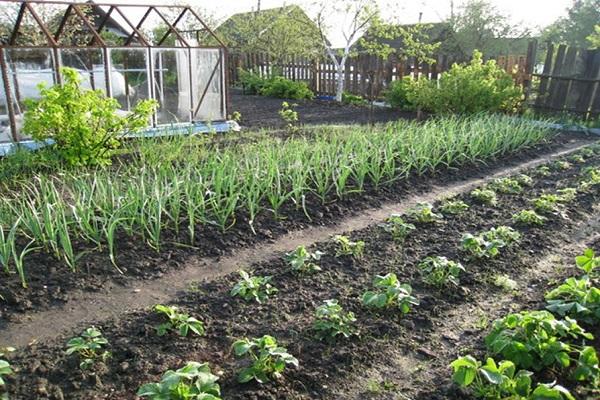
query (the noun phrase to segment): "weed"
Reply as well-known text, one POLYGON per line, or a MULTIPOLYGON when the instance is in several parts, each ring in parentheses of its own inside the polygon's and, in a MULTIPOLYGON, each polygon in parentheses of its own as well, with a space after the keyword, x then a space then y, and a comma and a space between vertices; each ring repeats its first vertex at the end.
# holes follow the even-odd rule
POLYGON ((169 370, 165 372, 158 383, 151 383, 142 385, 137 392, 137 396, 150 398, 152 400, 221 400, 220 388, 217 382, 219 378, 211 372, 211 370, 207 363, 188 362, 184 367, 175 371, 169 370))
POLYGON ((352 312, 344 312, 342 306, 338 304, 338 300, 327 300, 317 308, 315 314, 315 321, 313 325, 317 338, 322 339, 334 340, 337 336, 341 335, 345 338, 358 334, 358 332, 354 325, 356 318, 352 312))
POLYGON ((76 353, 80 356, 80 369, 86 369, 92 366, 97 360, 102 360, 104 363, 111 355, 111 353, 107 351, 102 351, 104 346, 108 345, 108 340, 103 337, 101 332, 93 326, 85 330, 80 336, 70 339, 67 344, 66 354, 68 355, 76 353))
POLYGON ((234 286, 230 293, 232 297, 239 296, 241 297, 246 301, 254 300, 259 303, 261 303, 268 299, 270 295, 277 293, 277 289, 270 284, 272 276, 251 276, 246 272, 240 269, 239 274, 242 279, 234 286))
POLYGON ((163 336, 169 331, 178 331, 180 335, 186 337, 190 331, 199 336, 204 335, 205 331, 204 324, 195 318, 183 313, 179 312, 177 307, 173 306, 156 305, 154 309, 157 313, 165 315, 168 319, 168 322, 159 325, 156 329, 159 336, 163 336))
POLYGON ((419 301, 412 295, 412 289, 410 285, 406 284, 401 284, 397 277, 394 273, 389 273, 385 275, 377 275, 373 282, 374 290, 365 292, 362 297, 362 302, 366 307, 379 309, 383 309, 397 307, 403 315, 408 313, 413 305, 418 305, 419 301))
POLYGON ((358 259, 362 258, 364 251, 365 244, 364 241, 352 241, 346 236, 340 235, 336 235, 333 239, 337 245, 336 256, 341 256, 350 255, 355 258, 358 259))
POLYGON ((497 202, 497 198, 496 194, 493 190, 489 189, 479 189, 479 188, 472 191, 470 195, 474 200, 481 204, 496 206, 497 202))
POLYGON ((449 260, 445 257, 436 256, 434 257, 427 257, 419 264, 419 268, 423 276, 423 281, 428 284, 440 288, 450 285, 459 286, 459 277, 460 273, 465 271, 465 269, 461 263, 449 260))
POLYGON ((246 357, 250 359, 253 364, 249 367, 245 368, 239 373, 238 377, 239 383, 245 383, 254 379, 261 384, 268 381, 272 378, 279 378, 287 365, 292 365, 298 367, 298 360, 287 352, 286 348, 278 346, 277 340, 273 336, 266 335, 260 338, 237 340, 233 345, 234 354, 238 357, 246 357))

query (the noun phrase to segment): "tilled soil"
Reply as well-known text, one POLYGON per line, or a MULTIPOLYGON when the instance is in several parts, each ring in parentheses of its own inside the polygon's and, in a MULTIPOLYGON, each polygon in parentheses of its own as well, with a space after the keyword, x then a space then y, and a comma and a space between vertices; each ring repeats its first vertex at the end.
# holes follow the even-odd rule
MULTIPOLYGON (((584 245, 598 246, 600 190, 580 194, 558 215, 551 216, 544 226, 532 228, 518 227, 524 237, 519 243, 504 249, 499 257, 483 261, 468 261, 459 244, 463 232, 476 233, 499 225, 512 225, 511 216, 519 210, 531 207, 530 200, 540 194, 566 187, 577 187, 584 167, 600 165, 600 154, 567 170, 555 170, 545 178, 530 170, 535 185, 516 195, 499 195, 498 206, 476 205, 466 193, 459 197, 471 206, 470 211, 434 224, 417 224, 417 229, 402 244, 395 242, 378 224, 349 234, 352 240, 365 240, 365 255, 358 260, 345 256, 335 257, 336 247, 330 242, 318 243, 310 249, 327 253, 319 262, 322 272, 304 276, 293 275, 281 257, 251 266, 252 274, 271 275, 279 292, 263 304, 247 303, 228 294, 238 278, 236 273, 208 282, 190 283, 191 289, 172 302, 205 322, 207 336, 183 338, 173 334, 158 338, 154 328, 163 320, 149 310, 137 310, 97 324, 109 341, 112 358, 89 371, 80 372, 77 357, 64 355, 64 344, 74 332, 43 343, 36 343, 10 356, 17 373, 6 380, 10 399, 133 399, 140 384, 157 380, 165 370, 179 368, 187 361, 209 362, 214 372, 219 373, 224 398, 231 399, 447 399, 466 399, 470 398, 449 383, 448 362, 468 351, 483 356, 483 338, 490 321, 511 311, 543 308, 543 293, 548 287, 574 272, 568 263, 584 245), (266 334, 273 336, 300 360, 300 367, 286 369, 282 380, 261 385, 236 383, 236 372, 246 364, 232 356, 231 343, 240 337, 258 337, 266 334), (421 303, 403 318, 395 311, 375 312, 364 309, 360 303, 361 294, 370 288, 373 276, 394 271, 402 282, 410 283, 421 303), (331 343, 316 340, 311 329, 315 308, 327 299, 338 299, 345 309, 355 312, 360 336, 331 343), (458 288, 435 289, 424 284, 416 265, 428 255, 438 255, 462 261, 466 268, 458 288), (507 274, 518 283, 518 290, 509 294, 493 284, 495 274, 507 274)), ((582 399, 594 399, 596 395, 564 379, 566 374, 540 377, 546 381, 554 379, 571 388, 582 399)))
POLYGON ((259 243, 270 242, 287 233, 303 229, 309 226, 322 226, 333 225, 341 219, 355 214, 365 209, 380 207, 384 202, 399 201, 411 195, 421 193, 436 185, 442 186, 451 183, 483 176, 508 166, 541 157, 566 147, 589 142, 591 138, 582 135, 562 134, 552 140, 514 154, 507 154, 501 158, 476 165, 464 165, 459 168, 452 168, 423 176, 412 176, 405 180, 396 181, 393 185, 376 189, 367 186, 365 192, 348 195, 345 199, 322 205, 319 200, 308 195, 306 207, 310 212, 309 217, 302 211, 292 206, 284 207, 281 213, 283 218, 276 219, 267 212, 260 214, 253 224, 255 232, 251 231, 247 216, 238 214, 236 226, 224 233, 212 226, 199 226, 196 231, 197 246, 192 248, 179 243, 190 243, 187 237, 168 232, 164 233, 165 244, 159 253, 150 249, 142 239, 123 236, 117 239, 117 263, 124 274, 120 274, 111 263, 107 252, 89 252, 84 243, 74 243, 75 251, 84 254, 79 261, 80 270, 75 273, 68 272, 64 262, 42 253, 33 253, 27 256, 26 269, 29 289, 22 289, 18 276, 14 275, 4 278, 0 293, 4 301, 0 301, 0 329, 8 323, 20 321, 27 313, 58 307, 82 293, 103 293, 109 296, 112 289, 147 279, 155 279, 204 257, 218 257, 235 255, 239 249, 250 247, 259 243))

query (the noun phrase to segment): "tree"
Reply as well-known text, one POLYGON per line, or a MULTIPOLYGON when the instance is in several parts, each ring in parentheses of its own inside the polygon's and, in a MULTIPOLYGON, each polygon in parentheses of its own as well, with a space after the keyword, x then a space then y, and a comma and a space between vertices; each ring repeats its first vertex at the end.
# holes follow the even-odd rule
POLYGON ((292 56, 301 56, 312 57, 319 56, 322 52, 319 33, 314 24, 299 6, 292 5, 271 9, 234 15, 217 29, 217 33, 223 38, 228 47, 244 52, 257 53, 267 53, 277 65, 282 65, 286 59, 292 56))
POLYGON ((590 35, 587 39, 590 44, 590 48, 594 49, 599 48, 600 48, 600 25, 596 25, 594 33, 590 35))
POLYGON ((344 90, 345 82, 345 75, 346 63, 352 52, 352 46, 371 26, 379 20, 379 10, 374 2, 369 0, 340 0, 334 1, 326 0, 322 0, 317 4, 318 10, 315 20, 320 33, 321 43, 325 49, 327 55, 335 65, 336 75, 336 101, 341 102, 344 90), (344 40, 343 48, 339 49, 335 49, 327 37, 332 32, 334 24, 331 20, 331 16, 342 17, 344 22, 340 25, 336 19, 337 28, 341 30, 344 40))
POLYGON ((448 20, 454 33, 448 41, 442 45, 446 51, 459 54, 463 58, 470 57, 474 50, 478 50, 487 56, 493 56, 500 53, 513 52, 511 42, 517 42, 519 38, 523 38, 529 36, 529 31, 525 29, 520 29, 510 22, 509 17, 501 12, 489 0, 469 0, 459 9, 458 13, 452 13, 448 20))
POLYGON ((572 6, 567 11, 567 15, 559 19, 544 29, 542 33, 542 38, 548 41, 586 48, 595 43, 587 39, 592 35, 593 40, 595 27, 600 20, 600 0, 574 0, 572 6))

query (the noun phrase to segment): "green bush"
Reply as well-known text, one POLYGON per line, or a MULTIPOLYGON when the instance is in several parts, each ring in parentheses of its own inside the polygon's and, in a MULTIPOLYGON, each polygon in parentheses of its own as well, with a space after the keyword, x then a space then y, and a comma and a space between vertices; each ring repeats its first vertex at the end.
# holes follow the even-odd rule
POLYGON ((415 106, 409 101, 407 96, 415 82, 410 76, 406 76, 401 79, 391 82, 390 87, 386 90, 385 95, 386 101, 394 108, 405 110, 414 110, 415 106))
POLYGON ((110 159, 114 151, 120 144, 120 134, 137 131, 148 125, 149 118, 156 109, 157 103, 153 100, 145 100, 138 103, 131 113, 124 118, 116 113, 120 106, 116 99, 106 97, 102 91, 81 88, 79 73, 74 69, 62 67, 63 84, 46 88, 42 83, 39 87, 41 97, 38 101, 30 99, 25 101, 27 108, 24 118, 23 134, 30 135, 37 141, 53 140, 60 156, 70 165, 79 166, 110 164, 110 159))
POLYGON ((515 112, 519 107, 523 98, 522 88, 514 83, 512 76, 498 66, 494 60, 483 62, 482 53, 475 51, 471 62, 466 65, 454 64, 450 70, 440 75, 439 80, 431 80, 423 78, 417 80, 407 77, 393 83, 387 93, 387 100, 394 107, 420 109, 424 111, 436 113, 456 113, 465 114, 483 112, 515 112))
POLYGON ((268 79, 265 86, 260 90, 260 94, 266 96, 287 99, 301 100, 302 99, 314 99, 314 93, 309 88, 306 83, 293 81, 280 76, 275 76, 275 77, 268 79))
POLYGON ((349 92, 343 92, 342 97, 342 103, 346 104, 355 105, 365 105, 367 102, 362 96, 353 94, 349 92))
POLYGON ((247 70, 239 69, 239 84, 241 84, 244 89, 244 93, 256 95, 261 94, 262 89, 267 85, 268 79, 255 72, 252 70, 247 70))

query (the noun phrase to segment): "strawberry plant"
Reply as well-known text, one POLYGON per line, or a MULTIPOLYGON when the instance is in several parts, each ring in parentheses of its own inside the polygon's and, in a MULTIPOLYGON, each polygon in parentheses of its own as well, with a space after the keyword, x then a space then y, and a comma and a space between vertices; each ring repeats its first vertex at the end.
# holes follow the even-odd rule
POLYGON ((510 178, 500 178, 493 181, 491 185, 492 188, 497 191, 504 194, 517 194, 522 192, 522 188, 518 180, 510 178))
POLYGON ((310 273, 320 271, 321 269, 314 261, 319 261, 321 257, 324 253, 319 251, 315 251, 314 253, 309 252, 304 246, 298 246, 293 252, 287 253, 285 257, 287 262, 291 267, 292 271, 299 273, 310 273))
POLYGON ((358 334, 358 332, 354 325, 356 318, 352 312, 345 312, 337 300, 326 300, 323 304, 317 307, 315 315, 316 318, 313 327, 316 333, 317 338, 332 340, 341 335, 345 338, 358 334))
POLYGON ((101 332, 96 327, 89 327, 80 336, 70 339, 67 344, 66 354, 70 355, 76 352, 79 356, 81 361, 80 366, 81 369, 86 369, 92 366, 96 361, 101 360, 104 362, 111 356, 111 353, 107 351, 103 351, 103 348, 108 344, 108 340, 103 337, 101 332))
POLYGON ((184 367, 175 371, 169 370, 162 376, 160 382, 145 384, 141 386, 137 392, 137 396, 143 397, 147 397, 151 400, 221 400, 220 388, 217 382, 219 378, 211 372, 210 368, 207 363, 188 362, 184 367))
POLYGON ((513 222, 519 224, 531 226, 535 225, 539 226, 544 224, 546 222, 547 218, 538 214, 533 210, 522 210, 512 216, 513 222))
POLYGON ((574 320, 567 317, 563 320, 558 320, 548 311, 529 311, 516 314, 511 314, 494 322, 491 332, 485 337, 485 345, 492 355, 500 355, 504 358, 513 362, 517 366, 523 368, 532 368, 538 372, 547 367, 569 368, 574 362, 578 365, 574 373, 575 380, 586 380, 593 381, 600 377, 600 371, 597 364, 589 364, 593 359, 586 347, 579 347, 570 342, 577 340, 593 339, 592 335, 588 333, 574 320))
POLYGON ((477 258, 492 258, 497 256, 501 249, 511 244, 520 239, 520 234, 512 228, 504 226, 490 229, 489 231, 475 235, 468 233, 463 235, 461 243, 463 250, 471 254, 472 257, 477 258))
POLYGON ((279 378, 288 364, 297 367, 299 364, 297 359, 287 352, 286 348, 278 346, 277 340, 273 336, 266 335, 260 338, 248 339, 246 338, 238 340, 233 344, 234 353, 236 357, 245 357, 250 359, 252 365, 243 369, 238 376, 238 382, 244 383, 255 380, 260 383, 266 382, 273 378, 279 378))
POLYGON ((573 154, 567 159, 570 161, 576 163, 583 163, 585 162, 585 158, 584 157, 582 154, 573 154))
POLYGON ((410 285, 406 284, 401 284, 397 277, 394 273, 389 273, 385 275, 377 275, 373 282, 374 290, 365 292, 362 297, 362 303, 367 307, 379 309, 383 309, 397 307, 403 315, 408 313, 413 305, 418 305, 419 303, 417 299, 411 295, 412 289, 410 285))
POLYGON ((553 162, 552 167, 556 170, 567 170, 571 168, 572 166, 568 161, 560 160, 553 162))
POLYGON ((459 285, 459 277, 460 273, 465 271, 465 270, 462 264, 454 261, 449 260, 445 257, 436 256, 434 257, 427 257, 419 264, 419 268, 423 276, 423 281, 428 284, 440 288, 449 285, 449 284, 457 286, 459 285))
POLYGON ((522 186, 532 186, 533 184, 533 179, 528 175, 524 174, 520 174, 518 175, 517 175, 513 178, 522 186))
POLYGON ((337 245, 336 256, 341 256, 350 255, 356 259, 360 259, 363 254, 365 245, 364 241, 351 241, 347 236, 341 235, 336 235, 333 240, 337 245))
POLYGON ((418 203, 415 207, 409 210, 408 214, 418 222, 421 223, 430 223, 439 222, 443 217, 441 214, 433 212, 433 208, 432 204, 428 203, 418 203))
POLYGON ((543 213, 555 213, 560 211, 560 196, 555 194, 543 194, 532 201, 535 211, 543 213))
POLYGON ((462 387, 472 389, 474 397, 483 399, 492 400, 575 400, 569 391, 560 385, 552 384, 539 384, 532 388, 532 372, 525 370, 518 370, 513 362, 505 360, 498 363, 492 358, 488 358, 483 365, 471 355, 458 358, 450 364, 453 369, 453 381, 462 387))
POLYGON ((270 284, 272 277, 270 276, 250 276, 247 272, 240 270, 239 272, 241 279, 233 288, 230 293, 232 297, 238 296, 243 298, 246 301, 254 300, 259 303, 261 303, 268 299, 270 295, 275 294, 278 290, 270 284))
POLYGON ((447 200, 441 205, 440 209, 443 214, 458 215, 469 209, 468 204, 461 200, 447 200))
POLYGON ((577 193, 577 189, 575 188, 563 188, 563 189, 556 190, 559 195, 559 197, 558 201, 562 203, 569 203, 575 200, 577 193))
POLYGON ((593 276, 595 273, 595 268, 600 266, 600 257, 596 257, 594 250, 590 248, 587 248, 582 255, 576 257, 575 261, 578 268, 582 270, 589 276, 593 276))
POLYGON ((154 309, 157 313, 165 315, 168 319, 168 321, 156 327, 158 336, 163 336, 169 331, 178 331, 180 335, 186 337, 190 331, 199 336, 204 335, 205 331, 204 324, 195 318, 183 313, 179 312, 177 307, 173 306, 156 305, 154 309))
POLYGON ((412 224, 405 222, 403 218, 400 215, 394 214, 386 219, 385 223, 380 225, 386 232, 391 234, 392 237, 395 241, 400 242, 404 241, 409 234, 417 228, 412 224))
POLYGON ((489 205, 493 206, 497 204, 497 198, 496 194, 493 190, 489 189, 481 189, 479 188, 472 191, 470 195, 472 199, 481 204, 489 205))
MULTIPOLYGON (((13 371, 9 362, 5 360, 0 358, 0 387, 3 387, 5 385, 4 376, 12 375, 13 371)), ((0 349, 0 357, 4 357, 5 353, 14 351, 15 349, 11 347, 6 347, 8 348, 0 349)))
POLYGON ((568 316, 580 321, 590 324, 595 324, 600 322, 600 289, 593 286, 588 276, 584 276, 583 278, 579 279, 572 277, 565 280, 565 282, 556 288, 546 293, 545 298, 548 304, 546 308, 555 314, 562 316, 568 316))
POLYGON ((536 169, 536 172, 538 176, 543 176, 541 177, 549 176, 551 172, 550 168, 548 166, 544 165, 545 166, 541 166, 536 169))

